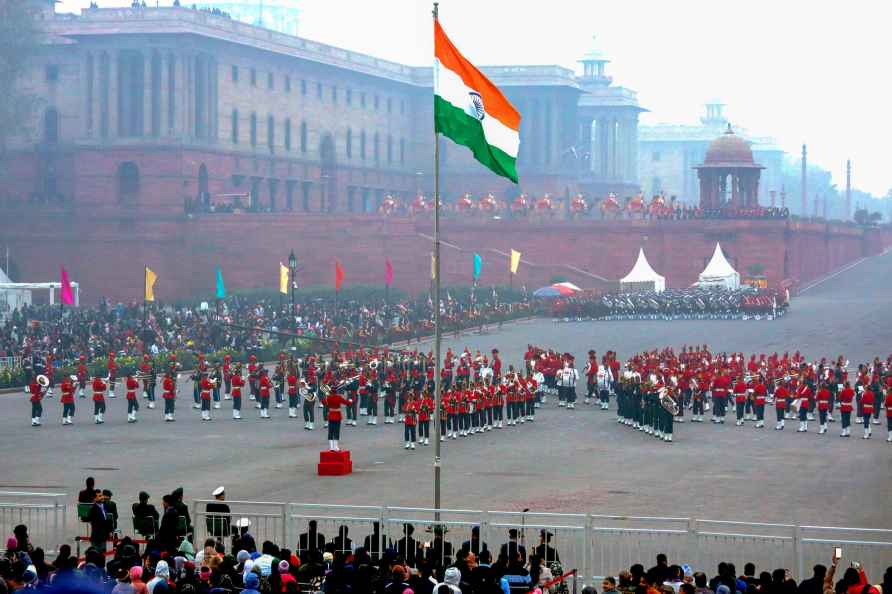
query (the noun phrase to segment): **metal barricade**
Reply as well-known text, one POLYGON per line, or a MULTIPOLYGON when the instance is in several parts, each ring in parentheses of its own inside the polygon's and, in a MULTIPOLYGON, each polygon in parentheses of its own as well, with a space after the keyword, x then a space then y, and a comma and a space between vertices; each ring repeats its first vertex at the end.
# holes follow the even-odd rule
POLYGON ((688 552, 688 562, 706 572, 716 571, 719 562, 732 562, 740 569, 745 563, 752 562, 759 568, 768 571, 778 568, 790 569, 794 576, 807 577, 802 575, 802 568, 797 557, 797 529, 795 525, 711 520, 691 520, 692 545, 688 552))
POLYGON ((503 554, 510 556, 522 546, 527 557, 534 555, 539 556, 548 567, 555 562, 559 562, 563 569, 577 568, 582 575, 587 575, 591 556, 586 537, 587 516, 583 514, 572 514, 528 511, 514 512, 493 511, 488 513, 488 538, 495 543, 493 553, 494 559, 503 554))
MULTIPOLYGON (((59 493, 9 491, 0 491, 0 533, 10 536, 17 525, 26 525, 30 541, 34 547, 41 547, 48 552, 56 552, 59 546, 65 542, 66 528, 66 502, 67 494, 59 493)), ((5 545, 5 539, 1 544, 5 545)))
POLYGON ((268 540, 280 545, 288 541, 287 526, 288 526, 287 509, 288 504, 277 502, 219 501, 213 500, 194 500, 192 506, 192 519, 194 530, 194 542, 198 547, 208 538, 228 538, 238 533, 237 523, 243 518, 250 521, 249 532, 256 542, 259 550, 263 541, 268 540), (207 512, 207 504, 225 503, 229 507, 231 513, 207 512))
POLYGON ((376 506, 364 506, 324 504, 290 503, 287 512, 289 537, 287 541, 288 546, 294 550, 302 560, 323 552, 327 546, 335 552, 349 554, 361 547, 368 551, 373 560, 377 561, 387 546, 382 528, 383 508, 376 506))
POLYGON ((413 561, 423 558, 442 564, 454 562, 457 553, 467 541, 470 550, 478 538, 482 538, 485 532, 483 528, 484 513, 479 510, 417 508, 412 507, 385 507, 384 512, 384 529, 389 545, 413 567, 413 561), (475 536, 475 526, 479 536, 475 536))
POLYGON ((854 561, 860 562, 871 583, 878 583, 888 567, 892 566, 892 530, 875 528, 847 528, 812 526, 802 526, 797 529, 799 533, 800 579, 810 576, 811 568, 818 563, 829 565, 836 547, 841 547, 842 553, 843 567, 854 561))
POLYGON ((591 515, 587 517, 591 563, 587 567, 591 572, 583 575, 599 577, 616 574, 623 569, 628 569, 632 564, 653 562, 659 553, 663 553, 672 559, 686 559, 690 552, 689 519, 685 518, 639 516, 591 515))

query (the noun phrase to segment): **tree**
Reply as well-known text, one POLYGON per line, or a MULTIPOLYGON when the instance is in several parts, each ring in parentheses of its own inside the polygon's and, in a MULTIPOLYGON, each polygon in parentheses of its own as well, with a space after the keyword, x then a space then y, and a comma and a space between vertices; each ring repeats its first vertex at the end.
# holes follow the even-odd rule
POLYGON ((30 58, 36 53, 38 46, 35 7, 34 3, 21 0, 0 0, 0 162, 1 164, 10 138, 25 131, 34 106, 34 101, 31 95, 22 91, 19 82, 27 67, 30 58))

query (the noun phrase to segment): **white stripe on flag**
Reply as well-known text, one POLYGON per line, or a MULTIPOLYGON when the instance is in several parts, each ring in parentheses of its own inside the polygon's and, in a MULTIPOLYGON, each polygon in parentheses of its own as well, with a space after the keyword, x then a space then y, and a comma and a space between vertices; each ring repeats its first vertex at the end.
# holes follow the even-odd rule
MULTIPOLYGON (((464 82, 456 73, 442 65, 439 60, 435 58, 434 73, 434 94, 467 113, 471 102, 470 94, 474 90, 466 86, 464 82)), ((507 126, 487 112, 482 122, 485 136, 488 144, 495 146, 513 158, 517 157, 519 145, 519 133, 507 126)))

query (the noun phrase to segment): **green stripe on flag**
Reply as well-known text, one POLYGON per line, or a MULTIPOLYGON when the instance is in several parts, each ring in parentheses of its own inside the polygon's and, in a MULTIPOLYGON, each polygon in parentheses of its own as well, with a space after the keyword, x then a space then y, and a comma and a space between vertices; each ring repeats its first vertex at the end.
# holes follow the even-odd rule
POLYGON ((516 168, 516 160, 500 149, 487 142, 481 122, 435 94, 435 131, 442 134, 457 143, 469 147, 478 161, 498 175, 505 177, 517 184, 518 180, 516 168))

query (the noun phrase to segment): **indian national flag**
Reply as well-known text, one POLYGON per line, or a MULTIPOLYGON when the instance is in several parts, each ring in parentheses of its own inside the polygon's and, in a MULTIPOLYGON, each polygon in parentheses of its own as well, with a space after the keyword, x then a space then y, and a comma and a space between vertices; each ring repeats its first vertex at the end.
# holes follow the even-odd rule
POLYGON ((434 65, 435 129, 457 143, 469 147, 477 160, 497 174, 518 182, 516 163, 519 141, 520 114, 495 85, 484 76, 476 67, 466 60, 448 38, 439 23, 435 19, 435 61, 434 65))

